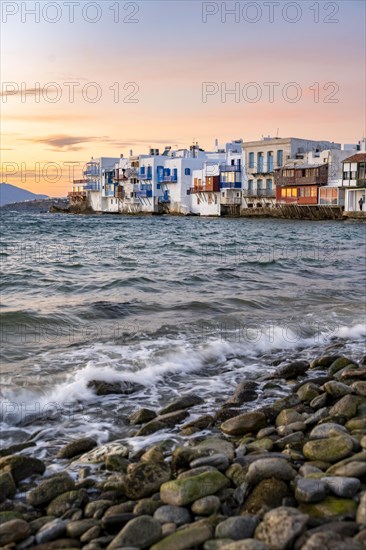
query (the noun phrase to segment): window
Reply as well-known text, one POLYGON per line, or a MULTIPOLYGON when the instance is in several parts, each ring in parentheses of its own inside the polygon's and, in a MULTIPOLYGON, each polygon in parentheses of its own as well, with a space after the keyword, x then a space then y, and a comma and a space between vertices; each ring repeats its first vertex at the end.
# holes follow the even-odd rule
POLYGON ((303 169, 301 170, 301 174, 303 178, 306 177, 306 171, 307 170, 303 169))
POLYGON ((257 155, 257 169, 258 173, 262 173, 263 171, 263 153, 261 152, 260 151, 257 155))
POLYGON ((185 168, 185 175, 191 175, 191 171, 190 168, 185 168))
POLYGON ((350 179, 355 180, 353 179, 357 179, 357 172, 355 171, 351 171, 351 175, 350 179))
POLYGON ((286 197, 286 191, 288 191, 284 188, 282 188, 281 191, 281 197, 286 197))
POLYGON ((273 170, 273 152, 271 151, 267 153, 267 170, 268 172, 272 172, 273 170))
POLYGON ((249 179, 251 180, 248 180, 248 190, 253 190, 253 184, 254 180, 253 179, 249 179))
POLYGON ((240 197, 240 193, 237 193, 237 197, 240 197))
POLYGON ((278 150, 277 153, 277 166, 280 167, 283 165, 283 150, 278 150))
POLYGON ((161 187, 160 183, 157 184, 157 189, 160 189, 161 187))
POLYGON ((249 168, 254 168, 254 152, 250 152, 249 155, 249 168))
POLYGON ((271 179, 267 179, 266 182, 266 186, 267 190, 272 190, 272 181, 271 179))
POLYGON ((311 187, 311 197, 317 197, 317 188, 315 187, 311 187))
POLYGON ((257 182, 257 188, 258 190, 263 188, 263 181, 262 179, 258 179, 257 182))

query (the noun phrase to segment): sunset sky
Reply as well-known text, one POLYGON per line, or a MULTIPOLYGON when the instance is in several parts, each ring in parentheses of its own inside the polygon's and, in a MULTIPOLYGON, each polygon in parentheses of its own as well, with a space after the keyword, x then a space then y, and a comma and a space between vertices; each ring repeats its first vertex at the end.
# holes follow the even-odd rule
POLYGON ((79 176, 83 164, 92 156, 118 156, 122 153, 146 153, 150 146, 163 147, 167 145, 189 146, 194 139, 204 148, 211 148, 216 137, 222 142, 232 139, 257 140, 264 135, 330 140, 345 143, 355 143, 365 135, 365 3, 359 0, 278 2, 221 2, 139 0, 135 2, 113 1, 91 2, 80 0, 74 3, 74 21, 70 21, 71 7, 65 2, 2 2, 1 75, 2 138, 1 143, 2 180, 36 192, 57 196, 65 195, 70 188, 68 162, 78 162, 74 176, 79 176), (204 82, 210 82, 211 95, 203 99, 204 82), (232 11, 236 3, 240 11, 225 18, 224 7, 232 11), (225 95, 225 91, 236 87, 241 96, 225 95), (40 9, 39 22, 27 11, 36 9, 40 9), (75 89, 74 102, 70 102, 71 83, 75 89), (278 83, 270 96, 269 82, 278 83), (37 91, 38 82, 41 89, 48 85, 43 94, 37 91), (97 101, 93 101, 98 90, 102 97, 97 101), (57 176, 56 163, 63 169, 57 176))

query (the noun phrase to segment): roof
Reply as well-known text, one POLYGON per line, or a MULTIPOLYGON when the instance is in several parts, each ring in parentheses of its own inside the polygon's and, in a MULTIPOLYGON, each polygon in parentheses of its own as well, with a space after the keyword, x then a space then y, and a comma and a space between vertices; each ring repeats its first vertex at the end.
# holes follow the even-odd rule
POLYGON ((325 166, 329 166, 328 165, 327 163, 316 164, 302 163, 303 164, 297 163, 293 163, 289 164, 286 164, 281 167, 280 170, 293 169, 313 169, 325 166))
POLYGON ((366 152, 359 152, 347 158, 342 161, 343 163, 348 162, 365 162, 366 160, 366 152))

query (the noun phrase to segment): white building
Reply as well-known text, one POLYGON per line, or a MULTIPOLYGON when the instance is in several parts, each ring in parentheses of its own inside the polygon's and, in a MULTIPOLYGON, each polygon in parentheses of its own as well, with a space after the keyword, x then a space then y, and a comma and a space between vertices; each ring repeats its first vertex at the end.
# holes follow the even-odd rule
POLYGON ((345 193, 345 212, 362 212, 366 217, 366 146, 365 138, 360 145, 361 150, 343 160, 343 169, 342 188, 345 193))
POLYGON ((299 138, 277 138, 265 137, 258 141, 244 142, 243 146, 245 170, 244 179, 242 208, 273 207, 276 205, 276 192, 274 178, 274 170, 281 168, 290 161, 299 160, 304 160, 307 154, 310 152, 318 153, 323 150, 340 149, 340 145, 333 142, 308 140, 299 138))

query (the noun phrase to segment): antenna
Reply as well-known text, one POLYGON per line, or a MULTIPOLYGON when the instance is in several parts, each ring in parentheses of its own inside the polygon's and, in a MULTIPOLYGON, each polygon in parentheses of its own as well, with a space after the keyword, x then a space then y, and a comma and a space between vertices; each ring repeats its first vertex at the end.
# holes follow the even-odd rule
POLYGON ((280 128, 277 128, 277 132, 276 136, 278 139, 279 129, 280 128))

